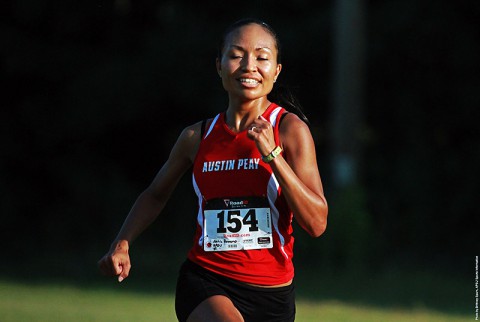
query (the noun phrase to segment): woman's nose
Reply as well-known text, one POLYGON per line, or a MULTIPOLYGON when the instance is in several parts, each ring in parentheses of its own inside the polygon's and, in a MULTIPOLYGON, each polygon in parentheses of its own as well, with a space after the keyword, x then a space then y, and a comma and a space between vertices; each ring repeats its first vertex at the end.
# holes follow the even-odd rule
POLYGON ((249 72, 256 71, 257 67, 255 58, 250 56, 251 55, 247 55, 243 58, 242 63, 242 69, 249 72))

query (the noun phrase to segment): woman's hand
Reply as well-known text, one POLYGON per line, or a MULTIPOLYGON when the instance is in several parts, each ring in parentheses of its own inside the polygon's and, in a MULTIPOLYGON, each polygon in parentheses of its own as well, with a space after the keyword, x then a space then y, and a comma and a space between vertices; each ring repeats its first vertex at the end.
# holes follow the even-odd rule
POLYGON ((264 117, 260 115, 248 128, 247 136, 251 139, 255 141, 257 148, 262 156, 268 156, 276 146, 273 130, 271 123, 267 121, 264 117))
POLYGON ((98 265, 100 270, 104 275, 109 276, 118 276, 118 281, 121 282, 128 277, 131 266, 130 259, 128 251, 128 242, 124 240, 118 242, 112 249, 99 260, 98 265))

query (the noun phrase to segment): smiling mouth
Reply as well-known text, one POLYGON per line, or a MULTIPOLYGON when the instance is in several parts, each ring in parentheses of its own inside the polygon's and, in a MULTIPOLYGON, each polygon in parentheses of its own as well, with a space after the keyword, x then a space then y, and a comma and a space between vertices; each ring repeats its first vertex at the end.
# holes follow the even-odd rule
POLYGON ((260 82, 259 80, 250 78, 239 78, 238 81, 243 84, 247 86, 255 86, 259 84, 260 82))

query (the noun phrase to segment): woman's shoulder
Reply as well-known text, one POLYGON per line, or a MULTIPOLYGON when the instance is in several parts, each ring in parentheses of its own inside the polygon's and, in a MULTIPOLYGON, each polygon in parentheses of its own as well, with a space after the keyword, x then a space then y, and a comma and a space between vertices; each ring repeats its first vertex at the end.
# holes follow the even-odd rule
POLYGON ((199 142, 201 141, 201 138, 210 125, 214 118, 207 118, 187 126, 184 128, 179 137, 179 141, 181 145, 182 145, 186 148, 192 148, 195 150, 197 150, 199 142))
POLYGON ((294 113, 286 111, 281 117, 279 127, 280 133, 288 135, 289 134, 293 134, 297 132, 303 133, 306 132, 310 133, 310 130, 308 125, 298 116, 294 113))
POLYGON ((289 150, 301 149, 311 144, 313 140, 311 132, 309 127, 300 117, 293 113, 288 112, 282 119, 279 125, 279 131, 280 141, 283 148, 289 150))
POLYGON ((199 139, 211 123, 212 122, 214 118, 207 118, 202 120, 188 126, 184 128, 181 135, 183 135, 190 138, 197 138, 199 139))

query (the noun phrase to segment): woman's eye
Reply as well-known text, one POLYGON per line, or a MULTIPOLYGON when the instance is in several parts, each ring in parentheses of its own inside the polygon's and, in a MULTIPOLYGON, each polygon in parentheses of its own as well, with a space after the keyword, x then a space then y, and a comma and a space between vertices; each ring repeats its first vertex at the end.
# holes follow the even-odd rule
POLYGON ((258 57, 257 60, 265 61, 268 60, 268 57, 258 57))

